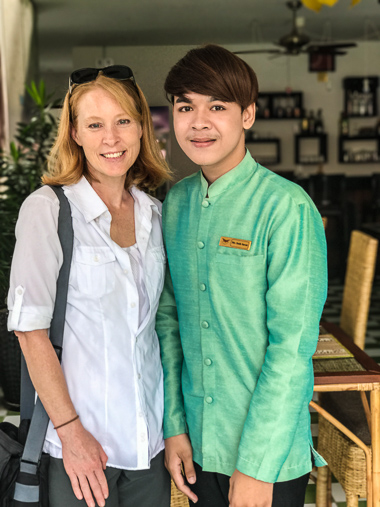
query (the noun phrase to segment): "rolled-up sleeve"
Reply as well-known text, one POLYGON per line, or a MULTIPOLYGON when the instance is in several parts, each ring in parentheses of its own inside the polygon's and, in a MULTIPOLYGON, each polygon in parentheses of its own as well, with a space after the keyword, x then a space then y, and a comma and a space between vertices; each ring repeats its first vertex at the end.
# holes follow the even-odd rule
POLYGON ((53 313, 56 290, 56 282, 63 259, 62 251, 57 231, 59 208, 59 202, 52 190, 47 187, 43 187, 25 200, 21 208, 16 226, 16 243, 12 261, 8 299, 9 316, 8 321, 8 329, 26 332, 38 329, 49 329, 53 313))
POLYGON ((300 204, 290 204, 288 209, 276 218, 268 246, 268 263, 267 278, 268 288, 266 296, 267 312, 268 345, 262 370, 251 400, 240 443, 236 468, 241 472, 266 482, 276 482, 282 467, 290 452, 298 425, 300 416, 312 396, 313 382, 312 356, 317 345, 319 322, 326 296, 327 287, 326 248, 324 231, 320 215, 312 204, 307 201, 300 204))

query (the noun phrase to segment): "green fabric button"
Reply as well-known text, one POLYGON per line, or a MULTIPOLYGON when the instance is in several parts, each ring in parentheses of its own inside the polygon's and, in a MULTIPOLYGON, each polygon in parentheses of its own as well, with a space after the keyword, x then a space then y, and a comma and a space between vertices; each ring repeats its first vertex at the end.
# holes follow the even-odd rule
POLYGON ((204 363, 206 366, 210 366, 212 364, 212 360, 210 358, 206 358, 204 361, 204 363))
POLYGON ((199 241, 198 244, 198 248, 203 249, 205 245, 202 241, 199 241))
POLYGON ((206 208, 209 207, 210 203, 206 200, 203 200, 202 203, 202 207, 206 208))
POLYGON ((205 399, 206 403, 210 404, 213 403, 213 398, 211 396, 207 396, 205 399))
POLYGON ((209 328, 209 323, 207 321, 203 321, 201 324, 202 328, 206 329, 209 328))
POLYGON ((203 283, 202 282, 199 286, 199 287, 201 291, 205 291, 206 289, 206 285, 203 283))

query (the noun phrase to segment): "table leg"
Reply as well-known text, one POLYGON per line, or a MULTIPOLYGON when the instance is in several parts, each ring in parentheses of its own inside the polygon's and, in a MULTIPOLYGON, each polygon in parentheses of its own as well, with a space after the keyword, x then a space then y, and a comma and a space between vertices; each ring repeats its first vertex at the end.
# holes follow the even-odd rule
POLYGON ((373 499, 373 507, 380 507, 380 390, 376 389, 371 392, 371 431, 372 453, 372 477, 373 499))

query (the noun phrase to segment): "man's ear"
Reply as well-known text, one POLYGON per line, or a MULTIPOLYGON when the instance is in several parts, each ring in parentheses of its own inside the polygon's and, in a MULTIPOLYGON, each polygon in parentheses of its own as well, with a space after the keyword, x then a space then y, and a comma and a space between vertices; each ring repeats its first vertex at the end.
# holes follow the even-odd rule
POLYGON ((246 130, 251 128, 255 121, 256 109, 256 105, 253 103, 248 106, 243 112, 243 126, 246 130))
POLYGON ((71 136, 74 141, 80 146, 82 146, 80 142, 79 141, 76 130, 72 125, 71 130, 71 136))

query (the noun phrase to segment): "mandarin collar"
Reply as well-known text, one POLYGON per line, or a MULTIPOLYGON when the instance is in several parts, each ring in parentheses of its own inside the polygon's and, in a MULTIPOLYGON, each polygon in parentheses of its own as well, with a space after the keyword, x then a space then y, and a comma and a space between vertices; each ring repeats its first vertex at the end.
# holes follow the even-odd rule
POLYGON ((244 180, 256 170, 257 166, 257 162, 252 157, 249 151, 246 149, 246 154, 241 162, 235 167, 220 177, 210 185, 200 170, 201 178, 201 192, 204 197, 208 196, 210 198, 214 197, 222 193, 231 187, 244 180))

